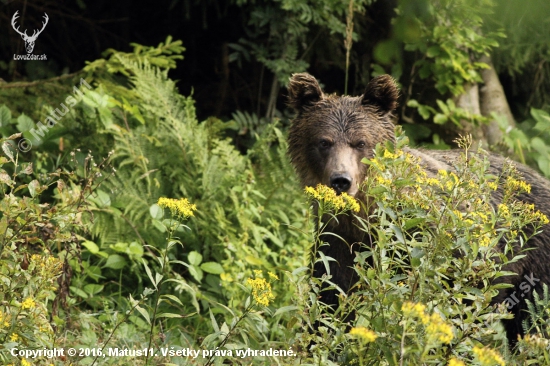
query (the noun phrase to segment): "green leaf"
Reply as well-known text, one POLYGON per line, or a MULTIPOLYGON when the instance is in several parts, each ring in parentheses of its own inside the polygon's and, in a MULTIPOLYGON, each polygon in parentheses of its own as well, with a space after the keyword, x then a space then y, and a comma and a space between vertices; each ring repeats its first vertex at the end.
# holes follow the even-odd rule
POLYGON ((169 313, 161 313, 156 315, 157 318, 182 318, 183 316, 181 314, 169 313))
POLYGON ((151 322, 150 317, 148 313, 145 309, 140 306, 136 306, 136 308, 135 308, 145 319, 148 323, 150 326, 151 322))
POLYGON ((17 119, 17 127, 18 131, 23 132, 28 131, 34 128, 34 123, 32 119, 24 114, 21 114, 17 119))
POLYGON ((84 299, 87 299, 89 296, 86 292, 76 287, 72 286, 70 286, 70 288, 71 292, 72 292, 78 296, 84 299))
POLYGON ((200 268, 204 271, 211 274, 220 274, 224 272, 224 271, 223 267, 219 264, 215 262, 205 262, 200 265, 200 268))
POLYGON ((183 304, 180 299, 173 295, 167 294, 163 294, 165 295, 161 295, 161 298, 164 299, 166 298, 171 300, 182 306, 183 306, 183 304))
POLYGON ((117 254, 113 254, 111 255, 110 255, 105 264, 104 267, 111 268, 117 270, 124 268, 127 264, 127 260, 122 256, 117 254))
POLYGON ((0 127, 4 127, 8 126, 11 122, 12 118, 11 112, 7 106, 6 105, 2 105, 0 108, 0 127))
POLYGON ((389 224, 390 228, 392 229, 396 236, 399 242, 400 242, 405 245, 405 241, 403 233, 400 227, 397 226, 393 224, 389 224))
POLYGON ((438 113, 434 116, 434 123, 439 124, 443 124, 447 122, 448 118, 444 114, 438 113))
POLYGON ((543 156, 547 156, 550 155, 548 152, 549 148, 546 144, 542 139, 538 137, 534 137, 531 142, 532 147, 540 154, 543 156))
POLYGON ((202 257, 203 258, 201 254, 195 251, 191 251, 188 255, 188 259, 190 264, 192 265, 199 266, 202 261, 202 257))
POLYGON ((95 284, 88 284, 83 287, 83 289, 84 291, 92 296, 93 296, 99 293, 103 290, 104 286, 103 285, 95 284))
POLYGON ((4 142, 2 145, 2 149, 5 154, 10 160, 10 161, 15 162, 12 150, 10 145, 8 142, 4 142))
POLYGON ((425 219, 423 218, 415 218, 407 220, 403 226, 404 231, 405 230, 408 230, 419 225, 421 223, 425 221, 425 219))
POLYGON ((201 282, 203 278, 203 271, 198 267, 193 265, 188 267, 189 271, 189 272, 197 282, 201 282))
POLYGON ((539 168, 545 176, 550 177, 550 157, 549 159, 548 155, 544 156, 541 155, 536 158, 537 163, 539 168))
POLYGON ((128 254, 132 256, 132 257, 140 258, 143 256, 144 252, 143 245, 137 242, 131 242, 128 248, 128 254))
POLYGON ((213 314, 211 309, 209 309, 210 318, 211 320, 212 326, 215 331, 216 332, 220 332, 220 330, 217 322, 213 314))
POLYGON ((437 98, 436 102, 438 105, 441 111, 445 114, 449 114, 450 111, 448 106, 442 101, 438 99, 437 98))
POLYGON ((419 113, 424 120, 426 120, 428 119, 430 115, 430 111, 427 107, 423 105, 419 105, 418 110, 419 113))
POLYGON ((298 310, 298 307, 294 305, 289 305, 291 306, 284 306, 278 309, 273 315, 273 317, 277 316, 278 315, 292 311, 298 310))
POLYGON ((441 50, 440 46, 432 46, 427 49, 426 55, 431 58, 438 56, 440 54, 441 50))
POLYGON ((247 255, 245 258, 245 261, 250 264, 259 266, 263 264, 263 263, 261 259, 251 255, 247 255))
POLYGON ((407 102, 407 106, 413 108, 418 108, 419 104, 417 100, 413 99, 412 99, 407 102))
POLYGON ((143 264, 148 277, 155 287, 156 288, 155 280, 154 279, 151 271, 146 261, 142 257, 142 262, 143 264))
POLYGON ((35 197, 37 193, 37 189, 41 188, 40 187, 40 185, 38 181, 36 180, 32 180, 28 185, 28 189, 31 196, 32 197, 34 198, 35 197))
POLYGON ((99 247, 93 242, 89 241, 85 241, 81 243, 90 253, 95 254, 99 253, 99 247))
POLYGON ((156 219, 153 219, 152 222, 153 226, 160 232, 162 233, 166 232, 166 226, 160 221, 156 219))
POLYGON ((155 219, 159 220, 163 218, 164 214, 164 210, 159 206, 156 204, 154 204, 150 206, 149 211, 152 218, 155 219))
POLYGON ((100 190, 97 190, 96 192, 89 197, 89 200, 93 202, 99 207, 109 207, 111 204, 110 196, 105 192, 100 190))
POLYGON ((546 112, 543 110, 532 108, 530 112, 530 113, 535 120, 537 122, 533 128, 534 129, 540 132, 542 132, 550 130, 550 115, 546 112))

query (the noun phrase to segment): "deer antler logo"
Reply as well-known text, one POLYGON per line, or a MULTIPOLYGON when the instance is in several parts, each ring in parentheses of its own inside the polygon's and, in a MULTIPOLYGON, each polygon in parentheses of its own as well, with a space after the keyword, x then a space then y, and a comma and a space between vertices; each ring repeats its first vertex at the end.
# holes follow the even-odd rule
POLYGON ((32 36, 28 36, 26 33, 27 29, 23 32, 19 31, 19 25, 16 29, 16 20, 18 17, 18 10, 13 16, 11 23, 14 30, 21 35, 25 43, 25 47, 28 54, 32 53, 34 48, 35 42, 37 38, 41 33, 44 29, 48 23, 49 19, 46 12, 44 16, 45 22, 41 23, 43 24, 42 29, 38 31, 34 29, 32 36))

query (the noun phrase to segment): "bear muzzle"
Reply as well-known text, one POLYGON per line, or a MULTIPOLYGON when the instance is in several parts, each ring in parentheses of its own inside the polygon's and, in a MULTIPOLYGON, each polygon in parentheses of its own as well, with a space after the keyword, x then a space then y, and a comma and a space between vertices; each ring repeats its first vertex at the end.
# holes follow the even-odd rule
POLYGON ((343 193, 344 192, 348 193, 352 185, 352 181, 353 181, 350 175, 346 173, 333 173, 330 178, 330 186, 339 194, 343 193))

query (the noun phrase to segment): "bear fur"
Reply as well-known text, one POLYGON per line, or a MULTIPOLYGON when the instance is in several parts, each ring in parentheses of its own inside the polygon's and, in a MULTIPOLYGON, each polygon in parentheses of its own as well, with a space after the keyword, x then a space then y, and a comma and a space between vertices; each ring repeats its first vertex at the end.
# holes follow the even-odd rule
MULTIPOLYGON (((297 113, 290 127, 288 154, 303 186, 315 186, 320 183, 334 188, 338 193, 345 192, 363 202, 367 199, 359 187, 365 178, 368 166, 360 161, 364 158, 373 158, 375 145, 395 140, 392 111, 396 108, 399 92, 394 80, 388 75, 376 77, 367 85, 364 95, 356 97, 328 95, 324 94, 315 78, 306 72, 292 75, 288 89, 288 103, 297 113)), ((336 223, 333 219, 326 230, 342 238, 345 242, 335 236, 323 236, 328 245, 320 248, 325 255, 336 259, 329 264, 333 282, 346 292, 359 280, 354 269, 355 250, 361 246, 356 243, 372 245, 370 236, 355 226, 353 215, 342 215, 336 223)), ((534 290, 540 292, 543 283, 550 284, 550 224, 543 226, 542 232, 531 239, 525 247, 537 249, 526 251, 526 257, 503 268, 518 275, 500 277, 494 281, 513 284, 513 288, 502 289, 491 303, 500 304, 515 293, 524 295, 518 286, 525 281, 525 276, 538 279, 534 290)), ((517 169, 532 187, 530 194, 522 194, 517 198, 528 203, 534 203, 537 209, 550 218, 550 182, 527 166, 516 164, 517 169)), ((407 149, 408 152, 419 158, 425 170, 434 174, 441 170, 451 171, 454 162, 459 158, 461 151, 457 150, 443 151, 407 149)), ((515 318, 504 321, 509 345, 515 344, 518 335, 523 335, 522 321, 526 316, 526 305, 522 298, 511 310, 515 318)), ((489 153, 490 168, 488 174, 499 175, 506 161, 503 157, 489 153)), ((337 291, 322 291, 322 302, 331 305, 338 305, 337 291)), ((317 262, 314 269, 314 275, 320 278, 327 272, 323 263, 317 262)), ((502 200, 502 192, 497 190, 492 197, 492 204, 496 206, 502 200)), ((533 290, 526 298, 532 299, 533 290)), ((365 212, 360 212, 359 216, 366 217, 365 212)))

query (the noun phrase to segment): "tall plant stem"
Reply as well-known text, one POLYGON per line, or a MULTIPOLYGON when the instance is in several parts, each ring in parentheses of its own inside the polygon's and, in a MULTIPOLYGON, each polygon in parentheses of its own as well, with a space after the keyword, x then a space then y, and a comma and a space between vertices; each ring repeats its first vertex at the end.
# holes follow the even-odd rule
POLYGON ((353 41, 353 10, 354 0, 349 0, 349 4, 348 11, 346 19, 346 40, 345 38, 346 57, 345 83, 344 94, 348 93, 349 66, 350 53, 353 41))

